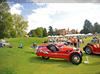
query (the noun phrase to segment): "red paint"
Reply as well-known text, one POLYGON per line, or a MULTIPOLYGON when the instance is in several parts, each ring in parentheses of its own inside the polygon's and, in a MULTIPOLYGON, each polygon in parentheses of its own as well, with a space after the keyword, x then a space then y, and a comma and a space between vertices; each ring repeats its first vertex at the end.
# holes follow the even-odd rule
POLYGON ((71 46, 67 46, 63 44, 55 44, 55 45, 58 49, 60 51, 52 52, 49 48, 48 50, 47 45, 41 45, 37 48, 39 49, 36 49, 36 55, 39 56, 43 56, 51 58, 60 58, 67 59, 67 61, 70 61, 70 58, 73 53, 78 53, 76 54, 82 55, 80 51, 80 49, 76 50, 72 47, 71 46))

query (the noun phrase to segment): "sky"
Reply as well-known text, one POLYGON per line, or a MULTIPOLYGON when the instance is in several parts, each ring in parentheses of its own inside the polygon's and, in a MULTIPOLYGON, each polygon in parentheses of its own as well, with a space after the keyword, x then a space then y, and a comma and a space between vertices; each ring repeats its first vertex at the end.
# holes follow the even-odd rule
POLYGON ((45 3, 41 2, 43 3, 28 2, 24 2, 18 3, 20 2, 16 2, 14 3, 9 3, 10 9, 10 13, 13 14, 17 14, 21 15, 28 21, 28 25, 27 32, 28 32, 32 29, 34 29, 38 27, 43 27, 48 29, 49 26, 52 26, 53 28, 64 29, 62 28, 69 29, 67 28, 72 29, 77 29, 79 31, 83 28, 84 22, 87 19, 92 22, 93 25, 96 22, 100 23, 100 4, 98 3, 70 3, 72 2, 68 3, 67 2, 65 3, 55 3, 57 2, 51 3, 47 2, 45 3))

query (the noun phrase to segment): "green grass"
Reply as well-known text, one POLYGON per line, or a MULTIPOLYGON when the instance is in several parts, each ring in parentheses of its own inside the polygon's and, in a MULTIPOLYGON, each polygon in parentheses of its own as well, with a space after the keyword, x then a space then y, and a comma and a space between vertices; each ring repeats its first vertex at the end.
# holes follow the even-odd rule
MULTIPOLYGON (((86 59, 85 55, 86 57, 87 55, 90 63, 88 64, 84 64, 83 62, 79 65, 74 65, 69 62, 65 61, 67 60, 61 59, 56 59, 52 58, 48 60, 44 60, 39 57, 36 56, 34 52, 34 51, 35 50, 30 47, 34 41, 38 43, 39 44, 43 42, 43 41, 47 39, 45 38, 12 38, 7 40, 13 45, 13 48, 9 48, 5 47, 4 48, 0 48, 0 74, 100 74, 100 55, 89 55, 83 54, 83 61, 87 60, 86 59), (24 46, 24 48, 22 49, 18 48, 20 42, 22 42, 24 46)), ((87 38, 86 40, 85 38, 85 43, 81 45, 81 48, 86 45, 86 43, 92 38, 87 38)))

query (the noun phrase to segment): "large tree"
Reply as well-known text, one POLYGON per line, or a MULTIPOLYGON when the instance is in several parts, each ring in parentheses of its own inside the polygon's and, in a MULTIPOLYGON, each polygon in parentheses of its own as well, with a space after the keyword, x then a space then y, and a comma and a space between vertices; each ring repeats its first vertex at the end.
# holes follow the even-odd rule
POLYGON ((89 20, 86 19, 84 23, 83 30, 82 28, 81 33, 85 33, 85 34, 89 33, 93 33, 94 30, 92 24, 89 20))
POLYGON ((15 37, 20 37, 25 35, 25 30, 27 29, 28 23, 21 15, 14 14, 13 16, 12 14, 13 24, 13 30, 15 34, 15 37))
POLYGON ((100 23, 99 25, 96 21, 96 23, 94 23, 94 32, 100 33, 100 23))
POLYGON ((43 37, 47 37, 48 33, 47 35, 47 31, 45 27, 43 30, 43 37))
POLYGON ((34 37, 46 37, 47 36, 47 32, 46 28, 41 27, 37 27, 36 29, 31 30, 28 34, 29 36, 34 37))
POLYGON ((51 26, 49 26, 49 30, 48 33, 50 36, 54 35, 53 27, 51 26))
POLYGON ((29 30, 31 31, 27 34, 31 37, 37 37, 36 30, 34 29, 33 30, 29 30))
POLYGON ((6 0, 0 0, 0 38, 9 37, 10 37, 10 30, 12 27, 12 17, 10 13, 9 12, 9 7, 6 0))
POLYGON ((21 15, 16 15, 18 14, 11 15, 10 11, 9 13, 9 8, 10 10, 8 3, 7 5, 7 0, 0 0, 0 38, 3 38, 8 37, 6 38, 11 37, 16 37, 25 35, 25 31, 28 25, 27 26, 27 21, 25 20, 24 19, 21 15))
POLYGON ((39 27, 36 29, 36 33, 38 37, 43 37, 43 27, 39 27))
POLYGON ((8 12, 9 8, 9 6, 7 2, 7 0, 0 0, 0 12, 4 13, 2 12, 8 12))

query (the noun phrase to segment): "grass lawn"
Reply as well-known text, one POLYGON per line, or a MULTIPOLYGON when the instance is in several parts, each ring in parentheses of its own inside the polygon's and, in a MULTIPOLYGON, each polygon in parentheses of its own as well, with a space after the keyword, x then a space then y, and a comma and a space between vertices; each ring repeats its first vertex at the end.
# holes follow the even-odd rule
MULTIPOLYGON (((38 44, 39 44, 45 40, 47 38, 12 38, 7 40, 13 45, 13 48, 9 48, 5 47, 4 48, 0 48, 0 74, 100 74, 100 55, 89 55, 83 54, 83 62, 79 65, 74 65, 69 62, 65 61, 67 60, 61 59, 56 59, 52 58, 48 60, 44 60, 39 57, 37 57, 33 51, 36 50, 30 47, 35 40, 38 44), (22 42, 24 46, 24 48, 22 49, 18 48, 20 42, 22 42), (88 56, 89 62, 89 64, 86 64, 82 63, 86 60, 86 56, 88 56)), ((81 48, 86 45, 86 43, 92 38, 87 38, 86 40, 85 38, 85 43, 81 45, 81 48)))

